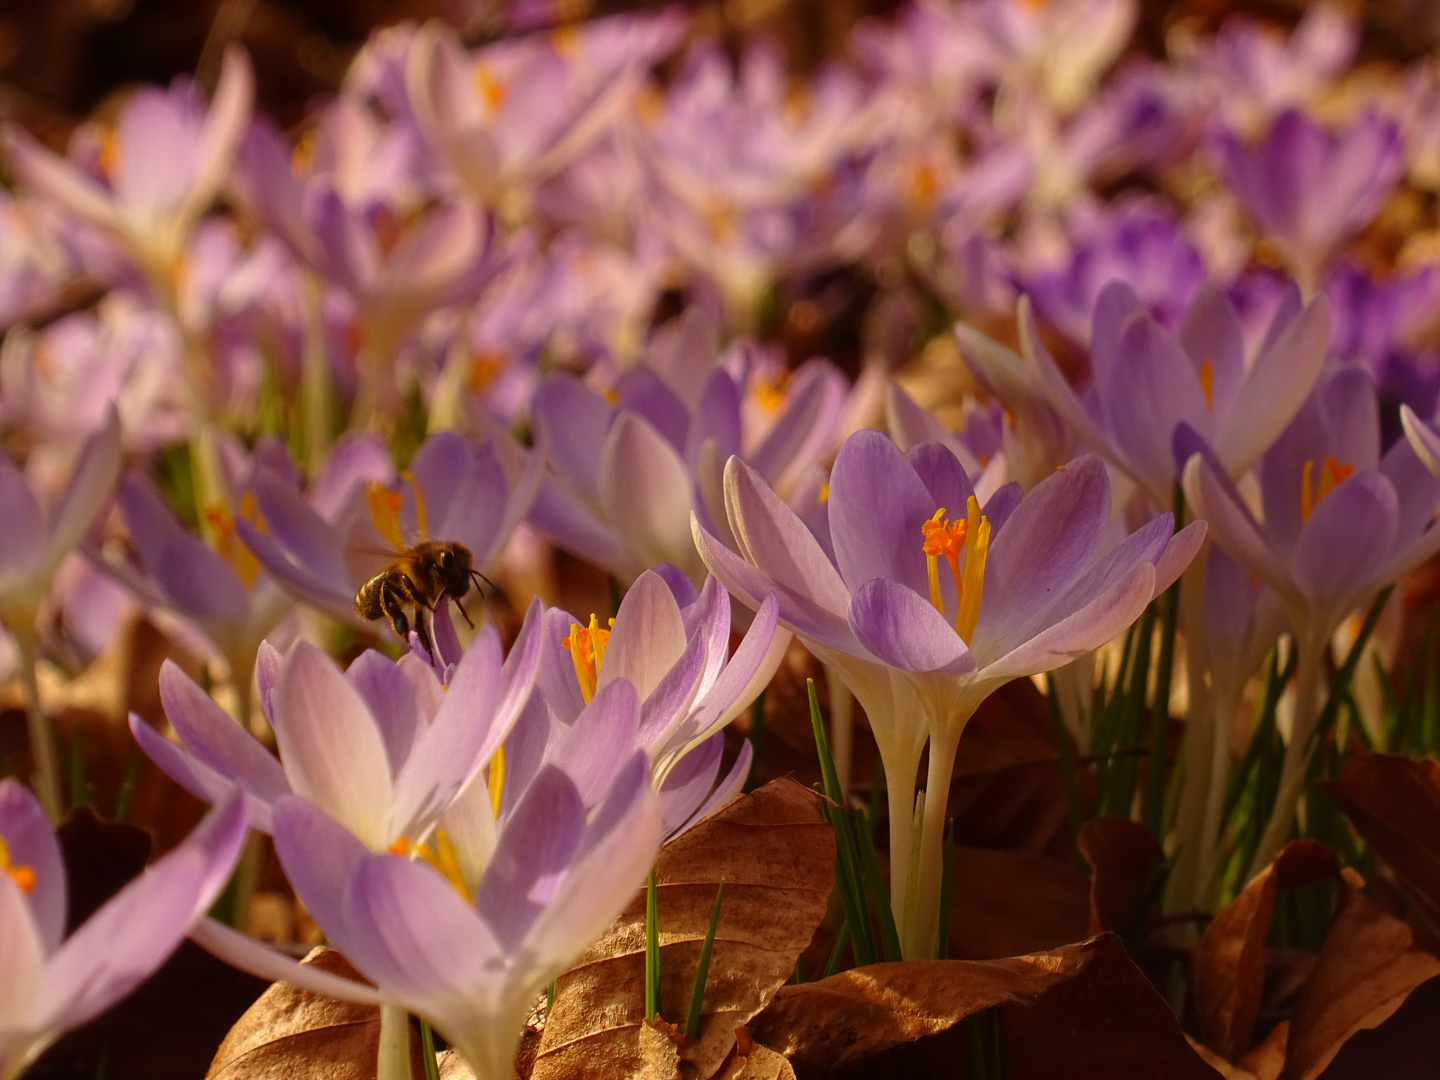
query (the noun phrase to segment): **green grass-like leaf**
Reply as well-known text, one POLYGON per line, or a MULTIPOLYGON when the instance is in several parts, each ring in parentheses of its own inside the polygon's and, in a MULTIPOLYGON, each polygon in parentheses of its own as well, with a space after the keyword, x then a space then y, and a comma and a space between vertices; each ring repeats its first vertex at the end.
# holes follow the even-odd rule
POLYGON ((718 887, 705 937, 703 941, 683 1033, 688 1039, 698 1038, 703 998, 723 896, 725 882, 722 877, 718 887))

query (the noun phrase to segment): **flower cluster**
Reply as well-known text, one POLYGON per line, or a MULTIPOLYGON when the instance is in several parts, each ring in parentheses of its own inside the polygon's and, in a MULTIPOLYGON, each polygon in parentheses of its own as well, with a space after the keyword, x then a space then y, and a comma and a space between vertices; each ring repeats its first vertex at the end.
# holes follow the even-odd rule
POLYGON ((1131 47, 1135 0, 915 0, 891 21, 856 25, 843 56, 801 79, 772 44, 750 40, 734 57, 677 11, 619 16, 470 46, 444 22, 389 27, 359 52, 334 98, 293 138, 255 110, 250 62, 232 46, 210 99, 190 80, 139 90, 56 152, 12 124, 0 139, 13 189, 0 202, 0 470, 0 618, 28 711, 34 792, 0 780, 0 1080, 19 1075, 55 1037, 127 993, 188 934, 237 967, 383 1008, 382 1059, 411 1012, 433 1025, 483 1079, 506 1078, 533 1001, 629 903, 664 844, 733 800, 752 773, 754 742, 734 737, 796 642, 831 676, 831 741, 848 791, 851 694, 863 709, 886 775, 890 912, 904 959, 933 958, 942 935, 947 801, 962 735, 984 700, 1009 682, 1047 677, 1063 744, 1088 749, 1117 640, 1155 723, 1145 823, 1177 851, 1168 897, 1175 911, 1210 910, 1229 861, 1264 867, 1304 821, 1333 639, 1383 591, 1440 551, 1437 323, 1440 177, 1440 75, 1428 64, 1386 81, 1352 73, 1360 28, 1332 7, 1313 6, 1288 33, 1235 16, 1209 36, 1175 34, 1164 60, 1131 47), (65 809, 37 668, 45 657, 78 672, 116 632, 137 611, 205 665, 205 686, 167 662, 159 678, 168 731, 131 716, 133 740, 167 777, 214 808, 192 835, 65 940, 65 873, 52 828, 65 809), (270 842, 297 898, 369 986, 307 968, 205 915, 229 874, 270 842), (1248 849, 1224 820, 1247 687, 1277 643, 1296 671, 1275 788, 1248 849), (555 570, 579 562, 614 595, 604 614, 555 570), (1160 744, 1182 666, 1185 734, 1179 763, 1160 744), (1152 635, 1165 668, 1147 700, 1152 635), (100 298, 53 314, 79 284, 100 298))

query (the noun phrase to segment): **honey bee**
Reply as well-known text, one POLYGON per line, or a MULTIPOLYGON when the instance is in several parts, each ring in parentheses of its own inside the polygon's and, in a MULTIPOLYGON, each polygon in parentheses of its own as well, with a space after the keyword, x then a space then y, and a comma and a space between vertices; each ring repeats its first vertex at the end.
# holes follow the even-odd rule
POLYGON ((410 624, 406 610, 408 605, 415 605, 415 627, 418 638, 427 652, 433 655, 431 640, 424 616, 425 611, 432 612, 442 596, 450 596, 469 627, 474 625, 461 603, 473 581, 489 581, 474 568, 470 549, 457 542, 428 540, 416 544, 401 552, 382 570, 361 586, 354 599, 354 612, 361 618, 372 621, 388 617, 392 627, 403 640, 408 639, 410 624))

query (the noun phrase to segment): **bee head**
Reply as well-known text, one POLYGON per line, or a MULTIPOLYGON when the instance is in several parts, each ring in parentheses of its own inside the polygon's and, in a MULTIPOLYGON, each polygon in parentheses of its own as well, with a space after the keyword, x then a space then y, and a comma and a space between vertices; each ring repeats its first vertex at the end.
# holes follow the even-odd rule
POLYGON ((469 591, 472 568, 472 557, 470 551, 463 545, 456 543, 448 546, 440 553, 438 560, 439 571, 438 575, 446 593, 457 599, 462 597, 469 591))

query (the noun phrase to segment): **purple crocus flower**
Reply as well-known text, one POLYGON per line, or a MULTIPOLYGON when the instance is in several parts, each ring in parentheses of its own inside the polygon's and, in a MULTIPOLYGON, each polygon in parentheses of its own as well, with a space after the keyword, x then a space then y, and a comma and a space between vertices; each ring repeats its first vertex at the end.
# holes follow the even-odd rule
POLYGON ((1107 552, 1099 550, 1112 513, 1108 477, 1099 458, 1080 458, 1041 483, 1021 502, 1018 485, 1006 485, 980 507, 970 479, 954 456, 940 444, 920 444, 906 454, 878 432, 860 431, 843 445, 831 474, 828 511, 833 561, 796 516, 748 465, 733 457, 725 469, 726 505, 739 556, 696 523, 696 542, 713 573, 747 606, 774 592, 782 622, 840 674, 868 714, 885 763, 891 800, 893 895, 906 956, 927 956, 935 949, 941 839, 947 790, 960 734, 981 700, 1010 679, 1051 670, 1104 643, 1125 628, 1190 562, 1204 534, 1199 522, 1172 538, 1172 518, 1164 513, 1107 552), (920 843, 910 837, 917 767, 927 735, 930 741, 930 770, 920 843), (919 869, 917 893, 906 895, 907 865, 919 869))
POLYGON ((179 80, 168 92, 151 88, 138 90, 123 110, 114 131, 92 136, 88 148, 81 142, 75 149, 90 162, 66 161, 45 150, 15 126, 6 129, 4 140, 7 157, 14 173, 35 192, 114 237, 162 294, 170 281, 190 230, 229 177, 237 144, 249 119, 253 95, 253 77, 242 50, 228 49, 214 99, 207 112, 193 84, 179 80))
POLYGON ((1175 331, 1207 275, 1199 253, 1160 203, 1133 199, 1114 204, 1098 211, 1082 206, 1071 213, 1069 222, 1073 245, 1066 263, 1055 269, 1022 276, 1024 287, 1039 314, 1082 348, 1091 345, 1092 321, 1100 294, 1113 282, 1123 282, 1133 290, 1144 306, 1167 330, 1175 331))
POLYGON ((766 598, 733 656, 728 656, 731 617, 729 596, 716 579, 708 577, 700 592, 672 566, 645 572, 633 583, 608 629, 593 615, 587 625, 558 608, 547 612, 537 693, 506 745, 506 773, 524 792, 528 779, 572 742, 578 717, 605 687, 621 679, 633 686, 640 699, 638 726, 627 743, 645 751, 661 804, 667 839, 692 826, 735 797, 748 774, 751 756, 748 742, 728 774, 717 782, 723 749, 722 728, 747 709, 770 681, 790 641, 789 633, 777 629, 775 600, 766 598))
POLYGON ((224 888, 239 855, 246 831, 244 807, 239 792, 231 792, 177 848, 165 855, 117 893, 67 937, 67 878, 59 842, 38 800, 15 779, 0 780, 0 972, 0 1078, 14 1080, 63 1032, 83 1025, 129 994, 163 964, 224 888))
POLYGON ((272 471, 259 471, 253 483, 256 510, 267 526, 264 531, 242 518, 235 523, 239 534, 260 563, 291 594, 352 625, 359 621, 352 608, 358 588, 405 549, 425 539, 456 542, 468 547, 477 571, 493 568, 511 534, 530 507, 543 474, 544 446, 528 453, 497 435, 476 448, 454 433, 440 432, 427 439, 406 469, 397 476, 388 458, 373 462, 365 485, 353 484, 324 510, 308 504, 289 482, 272 471))
POLYGON ((1234 131, 1222 127, 1215 137, 1221 175, 1262 231, 1278 241, 1303 286, 1312 290, 1331 251, 1372 220, 1403 174, 1404 164, 1399 128, 1393 121, 1369 111, 1338 132, 1325 131, 1297 109, 1288 109, 1277 118, 1257 145, 1249 145, 1234 131))
POLYGON ((653 343, 646 363, 627 372, 616 383, 613 400, 571 376, 553 376, 537 390, 532 411, 535 428, 548 442, 553 470, 540 490, 529 520, 539 531, 590 561, 628 579, 661 562, 675 565, 697 582, 703 573, 690 531, 691 511, 700 513, 710 529, 725 538, 721 474, 725 460, 738 453, 784 494, 832 447, 845 405, 846 380, 828 361, 812 360, 791 373, 760 349, 744 346, 718 356, 713 330, 698 314, 689 316, 673 335, 653 343))
MULTIPOLYGON (((1079 438, 1138 483, 1156 507, 1171 505, 1178 475, 1172 444, 1179 429, 1186 425, 1210 441, 1229 476, 1238 476, 1258 460, 1300 408, 1325 359, 1329 311, 1324 297, 1317 297, 1302 309, 1298 290, 1291 286, 1270 324, 1266 338, 1254 358, 1247 357, 1238 316, 1223 291, 1206 286, 1188 308, 1177 335, 1165 329, 1146 310, 1133 289, 1116 282, 1105 289, 1096 304, 1091 339, 1091 387, 1084 400, 1074 392, 1041 341, 1028 303, 1023 300, 1017 313, 1023 355, 1031 371, 1027 386, 1036 388, 1079 438)), ((986 362, 1002 350, 962 324, 955 329, 966 353, 986 362)))
POLYGON ((1401 440, 1382 455, 1378 408, 1373 384, 1363 369, 1342 368, 1322 380, 1288 427, 1259 463, 1260 517, 1253 512, 1211 450, 1199 440, 1177 440, 1177 450, 1191 454, 1184 473, 1187 499, 1210 524, 1215 542, 1283 599, 1297 640, 1297 686, 1294 729, 1287 749, 1276 806, 1251 867, 1263 867, 1283 844, 1289 832, 1311 752, 1326 641, 1343 619, 1376 591, 1404 575, 1440 550, 1440 529, 1432 521, 1440 489, 1409 442, 1401 440))
POLYGON ((245 793, 252 827, 271 833, 275 801, 293 792, 311 801, 371 849, 383 852, 399 842, 423 839, 468 781, 501 745, 530 693, 539 658, 539 601, 533 603, 515 646, 504 660, 496 630, 485 627, 456 665, 448 685, 442 685, 428 665, 408 654, 395 663, 373 650, 362 654, 344 674, 316 646, 300 641, 284 655, 264 644, 257 660, 262 705, 275 734, 280 760, 239 727, 205 692, 168 660, 160 675, 161 697, 180 744, 169 741, 132 713, 129 726, 143 750, 176 782, 207 802, 237 784, 245 793))

